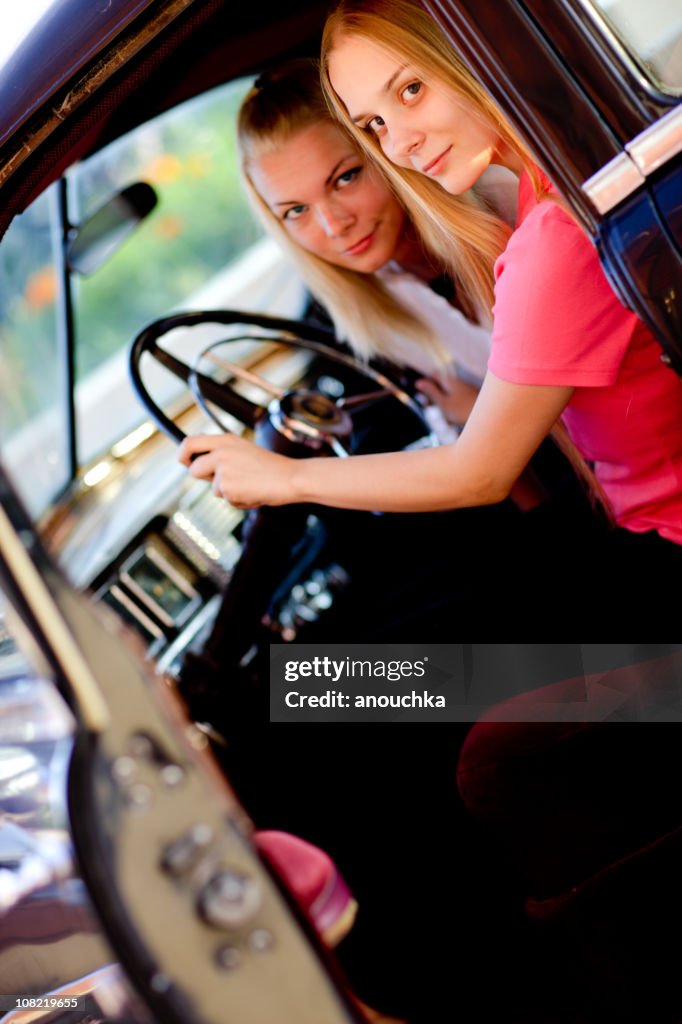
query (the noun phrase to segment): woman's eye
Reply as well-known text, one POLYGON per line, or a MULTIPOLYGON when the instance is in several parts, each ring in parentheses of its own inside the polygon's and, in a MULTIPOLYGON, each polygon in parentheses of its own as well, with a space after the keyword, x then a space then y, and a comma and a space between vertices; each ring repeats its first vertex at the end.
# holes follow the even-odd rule
POLYGON ((415 81, 410 83, 401 90, 401 99, 405 102, 409 102, 420 93, 423 84, 419 81, 415 81))
POLYGON ((336 187, 341 189, 352 183, 360 174, 362 170, 361 165, 347 170, 337 177, 336 182, 336 187))
POLYGON ((297 205, 286 210, 284 214, 282 219, 286 221, 295 220, 299 218, 305 211, 306 207, 303 205, 297 205))
POLYGON ((385 121, 378 115, 369 120, 365 125, 365 130, 371 134, 378 137, 381 135, 385 127, 385 121))

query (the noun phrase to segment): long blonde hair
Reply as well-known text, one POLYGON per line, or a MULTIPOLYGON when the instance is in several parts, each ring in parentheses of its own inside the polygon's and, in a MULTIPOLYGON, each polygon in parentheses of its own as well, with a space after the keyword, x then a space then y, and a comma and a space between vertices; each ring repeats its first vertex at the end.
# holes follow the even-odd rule
POLYGON ((237 132, 243 182, 254 213, 266 231, 273 236, 298 270, 313 295, 329 313, 339 336, 348 341, 359 356, 365 360, 380 355, 390 358, 396 350, 396 340, 403 335, 421 341, 438 367, 446 365, 450 358, 439 338, 408 309, 398 302, 375 274, 365 274, 331 264, 305 249, 290 237, 282 222, 269 207, 255 187, 250 172, 250 165, 265 153, 275 151, 304 129, 327 121, 345 135, 343 127, 332 117, 321 90, 319 64, 312 60, 298 58, 260 76, 243 101, 238 115, 237 132))
MULTIPOLYGON (((397 167, 383 154, 375 136, 353 123, 343 102, 333 89, 327 64, 336 42, 345 37, 358 37, 372 42, 403 62, 407 62, 427 84, 434 82, 445 85, 470 102, 486 122, 494 127, 499 137, 520 160, 529 177, 538 198, 550 198, 548 188, 529 150, 461 60, 440 28, 417 0, 342 0, 326 21, 321 48, 321 75, 323 92, 332 111, 364 152, 380 166, 418 230, 427 248, 441 260, 457 284, 466 306, 477 311, 477 319, 491 318, 494 298, 494 263, 505 247, 510 235, 508 226, 468 194, 463 196, 450 195, 434 181, 413 170, 397 167)), ((559 420, 550 434, 586 487, 592 501, 601 504, 608 514, 609 504, 604 492, 592 469, 572 442, 563 423, 559 420)))
POLYGON ((336 41, 345 36, 364 38, 409 63, 425 81, 442 83, 470 101, 511 150, 521 158, 537 190, 542 191, 541 179, 530 153, 483 89, 466 68, 432 18, 416 0, 343 0, 327 19, 322 40, 321 69, 323 91, 332 110, 360 147, 378 163, 419 230, 429 250, 438 256, 459 284, 471 307, 489 317, 493 305, 494 263, 507 244, 511 229, 470 194, 459 196, 449 195, 434 181, 415 171, 397 167, 384 155, 372 134, 352 123, 345 106, 334 90, 328 73, 328 60, 336 41))

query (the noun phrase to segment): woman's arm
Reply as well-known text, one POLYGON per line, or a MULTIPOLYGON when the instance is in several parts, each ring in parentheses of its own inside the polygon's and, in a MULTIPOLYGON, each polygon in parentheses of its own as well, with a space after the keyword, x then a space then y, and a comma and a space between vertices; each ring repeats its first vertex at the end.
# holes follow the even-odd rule
POLYGON ((194 477, 213 480, 213 490, 239 508, 307 502, 343 508, 403 512, 428 511, 495 503, 504 499, 570 399, 573 388, 509 384, 488 373, 464 431, 456 443, 441 448, 354 457, 290 459, 259 448, 249 442, 231 435, 191 437, 181 444, 179 456, 194 477), (193 459, 196 452, 207 452, 193 459))

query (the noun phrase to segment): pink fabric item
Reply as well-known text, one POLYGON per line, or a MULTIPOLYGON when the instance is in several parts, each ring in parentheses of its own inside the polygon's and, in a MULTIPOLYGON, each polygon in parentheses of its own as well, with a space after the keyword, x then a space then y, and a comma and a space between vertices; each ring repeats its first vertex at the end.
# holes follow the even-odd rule
POLYGON ((497 259, 493 338, 489 370, 499 378, 517 384, 570 385, 577 389, 562 418, 578 450, 591 462, 610 501, 617 523, 637 533, 656 529, 663 537, 682 544, 682 380, 660 360, 661 348, 641 322, 619 302, 601 268, 596 250, 584 232, 557 203, 536 200, 529 177, 522 175, 519 191, 519 220, 505 252, 497 259))
POLYGON ((262 856, 278 875, 318 933, 332 945, 340 936, 338 930, 346 931, 352 921, 355 905, 351 892, 331 858, 319 848, 291 834, 273 830, 255 832, 254 842, 262 856))

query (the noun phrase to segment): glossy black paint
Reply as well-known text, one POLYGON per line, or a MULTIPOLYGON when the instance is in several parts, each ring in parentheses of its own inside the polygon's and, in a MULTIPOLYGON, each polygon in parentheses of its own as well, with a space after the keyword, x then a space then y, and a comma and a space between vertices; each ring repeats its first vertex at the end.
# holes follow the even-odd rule
POLYGON ((573 78, 563 58, 551 47, 523 6, 513 1, 502 4, 494 0, 424 0, 424 4, 447 33, 458 51, 528 143, 588 230, 594 230, 597 220, 592 206, 579 185, 618 154, 621 148, 617 137, 604 122, 580 84, 573 78))
POLYGON ((673 169, 659 182, 655 183, 652 187, 652 192, 656 206, 662 221, 666 226, 669 236, 678 253, 682 254, 682 158, 678 158, 673 169))
POLYGON ((657 86, 635 55, 625 47, 610 24, 595 6, 592 18, 588 16, 580 0, 524 0, 524 5, 538 26, 564 60, 571 74, 585 91, 591 101, 623 145, 678 102, 679 98, 657 86))
POLYGON ((662 340, 666 359, 682 375, 682 353, 679 346, 682 341, 682 258, 671 244, 649 193, 645 190, 624 204, 599 226, 597 242, 603 265, 615 289, 626 305, 635 310, 656 336, 662 340))
POLYGON ((675 214, 682 178, 678 170, 665 167, 657 174, 665 205, 654 203, 651 180, 606 215, 597 213, 582 185, 617 155, 626 160, 624 145, 663 115, 676 98, 651 89, 615 36, 597 32, 598 20, 588 22, 577 0, 510 0, 503 4, 489 0, 423 0, 460 53, 533 150, 598 247, 603 265, 618 295, 654 331, 672 365, 682 374, 682 270, 679 257, 679 228, 668 223, 666 210, 675 214))

